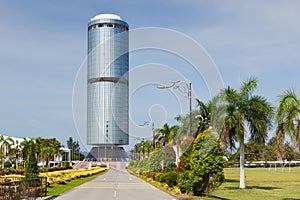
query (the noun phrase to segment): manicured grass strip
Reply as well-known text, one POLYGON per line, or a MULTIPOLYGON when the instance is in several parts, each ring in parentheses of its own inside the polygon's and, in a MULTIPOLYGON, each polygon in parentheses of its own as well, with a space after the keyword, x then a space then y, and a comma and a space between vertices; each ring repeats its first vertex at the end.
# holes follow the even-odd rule
POLYGON ((91 175, 93 176, 78 178, 77 179, 67 182, 66 184, 58 185, 54 185, 47 188, 47 195, 50 196, 57 196, 69 190, 86 182, 93 179, 102 174, 106 172, 108 170, 106 170, 97 174, 91 175))
POLYGON ((225 174, 226 182, 221 185, 222 186, 212 193, 212 198, 206 198, 209 199, 227 199, 236 200, 241 199, 245 200, 260 199, 266 200, 285 199, 300 199, 300 167, 292 167, 290 173, 288 168, 283 169, 279 167, 276 172, 274 168, 270 169, 266 168, 245 168, 246 184, 246 190, 239 190, 239 168, 230 168, 224 169, 225 174))

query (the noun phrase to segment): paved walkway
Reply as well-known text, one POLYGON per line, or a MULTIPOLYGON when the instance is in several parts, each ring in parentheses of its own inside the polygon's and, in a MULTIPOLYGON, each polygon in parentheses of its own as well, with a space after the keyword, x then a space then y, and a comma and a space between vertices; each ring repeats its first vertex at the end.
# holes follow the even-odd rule
POLYGON ((114 199, 123 200, 175 200, 175 198, 161 191, 153 186, 138 178, 132 175, 125 171, 110 169, 108 172, 94 179, 79 186, 74 188, 58 197, 54 200, 91 200, 95 199, 116 200, 114 199))

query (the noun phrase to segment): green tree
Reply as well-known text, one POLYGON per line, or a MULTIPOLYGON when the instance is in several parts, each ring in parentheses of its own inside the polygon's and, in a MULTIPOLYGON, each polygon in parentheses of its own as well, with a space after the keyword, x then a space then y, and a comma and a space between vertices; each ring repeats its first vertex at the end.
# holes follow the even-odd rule
POLYGON ((170 127, 166 122, 162 127, 163 128, 157 129, 156 128, 156 132, 160 133, 160 137, 159 140, 162 144, 163 148, 166 144, 172 143, 171 142, 176 135, 179 128, 179 126, 175 125, 170 127))
POLYGON ((71 160, 82 160, 84 159, 84 155, 80 153, 80 148, 79 141, 74 141, 72 137, 68 137, 70 138, 67 141, 67 148, 71 150, 71 160))
POLYGON ((13 161, 15 164, 15 169, 18 169, 18 166, 20 158, 20 150, 21 152, 20 147, 20 145, 18 140, 15 141, 15 145, 12 149, 11 147, 11 153, 13 161))
POLYGON ((152 152, 147 160, 146 165, 147 163, 146 169, 150 171, 158 171, 162 169, 171 165, 174 165, 176 160, 176 156, 174 151, 171 145, 167 145, 163 148, 157 148, 152 152))
POLYGON ((245 144, 245 160, 249 161, 250 163, 254 161, 257 161, 264 160, 263 154, 264 150, 265 149, 263 144, 259 144, 253 141, 249 141, 249 142, 245 144))
MULTIPOLYGON (((180 122, 180 126, 177 133, 176 138, 177 138, 177 142, 191 135, 190 134, 189 130, 190 128, 190 115, 189 113, 183 116, 179 115, 180 116, 175 117, 175 121, 176 120, 180 122)), ((193 110, 192 113, 192 136, 195 137, 195 135, 196 135, 199 123, 199 115, 202 114, 198 111, 200 110, 193 110)))
POLYGON ((135 155, 135 159, 140 160, 141 160, 142 155, 141 157, 141 155, 143 151, 141 147, 140 143, 136 143, 138 144, 135 144, 134 149, 135 155))
POLYGON ((208 195, 217 187, 221 185, 224 180, 223 165, 224 167, 224 158, 223 160, 224 152, 222 146, 221 146, 218 134, 214 132, 211 128, 201 133, 198 133, 197 137, 184 153, 179 164, 178 168, 180 172, 179 179, 179 187, 182 193, 192 193, 197 196, 205 194, 208 195))
POLYGON ((49 167, 50 161, 55 161, 55 157, 61 155, 61 151, 60 150, 61 146, 62 146, 60 142, 54 138, 43 138, 39 137, 33 140, 35 140, 35 146, 37 157, 38 162, 42 162, 45 161, 47 167, 48 165, 49 167))
POLYGON ((14 140, 10 137, 5 137, 2 135, 0 135, 0 146, 1 162, 2 168, 4 168, 4 159, 5 161, 11 152, 11 146, 14 145, 14 140))
POLYGON ((26 139, 22 142, 21 142, 23 158, 25 158, 25 177, 26 179, 30 178, 37 177, 39 173, 39 169, 37 163, 37 154, 36 141, 37 140, 33 139, 28 140, 26 139))
POLYGON ((277 125, 276 134, 277 144, 276 142, 277 148, 277 153, 278 151, 277 158, 278 160, 282 161, 284 156, 284 141, 285 135, 289 135, 291 140, 296 142, 298 146, 299 151, 300 149, 300 101, 298 97, 294 91, 292 90, 285 90, 279 97, 279 103, 276 114, 276 119, 277 125))
POLYGON ((162 169, 162 166, 161 165, 163 161, 164 155, 164 153, 162 149, 160 148, 156 148, 150 155, 148 159, 147 169, 150 171, 158 171, 162 169))
POLYGON ((235 142, 239 142, 240 154, 240 188, 242 189, 246 187, 245 184, 244 165, 245 161, 244 152, 245 146, 244 142, 247 125, 248 125, 251 140, 257 142, 264 143, 267 137, 267 131, 271 126, 273 111, 271 106, 264 97, 257 95, 253 95, 254 90, 257 88, 257 79, 251 78, 243 83, 240 89, 236 90, 230 87, 229 87, 222 92, 222 96, 226 103, 226 112, 223 135, 222 136, 224 143, 228 145, 232 148, 235 148, 235 142))
POLYGON ((209 128, 211 124, 211 116, 213 104, 213 102, 211 101, 206 104, 198 99, 196 99, 197 103, 197 106, 199 110, 199 115, 196 116, 196 119, 197 117, 199 121, 198 124, 198 128, 197 133, 201 133, 203 132, 209 128))
POLYGON ((143 144, 144 146, 144 152, 147 153, 147 157, 149 157, 151 152, 153 151, 153 142, 148 140, 143 142, 145 143, 143 144))
POLYGON ((79 152, 80 150, 80 146, 78 141, 74 141, 72 137, 69 137, 68 141, 67 139, 67 145, 68 149, 70 149, 75 152, 79 152))

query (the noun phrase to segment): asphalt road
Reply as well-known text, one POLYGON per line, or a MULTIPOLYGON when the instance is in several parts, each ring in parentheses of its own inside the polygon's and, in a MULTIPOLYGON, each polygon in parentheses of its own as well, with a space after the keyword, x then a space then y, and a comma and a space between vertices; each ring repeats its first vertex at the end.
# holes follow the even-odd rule
POLYGON ((125 171, 111 169, 103 175, 101 175, 94 179, 79 186, 74 188, 58 197, 54 200, 91 200, 95 199, 100 200, 148 200, 175 200, 175 198, 161 191, 153 186, 138 178, 132 175, 125 171))

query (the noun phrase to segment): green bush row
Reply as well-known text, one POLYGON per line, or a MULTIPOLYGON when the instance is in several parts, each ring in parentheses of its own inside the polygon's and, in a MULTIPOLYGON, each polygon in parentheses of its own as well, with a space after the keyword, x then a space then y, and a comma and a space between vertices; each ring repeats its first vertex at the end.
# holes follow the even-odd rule
POLYGON ((161 165, 161 158, 162 150, 155 150, 149 157, 150 158, 141 161, 133 160, 130 163, 129 167, 137 173, 141 175, 145 178, 150 178, 155 181, 162 183, 166 183, 172 189, 175 185, 180 189, 181 193, 186 193, 198 196, 205 195, 209 195, 213 190, 221 185, 225 178, 223 173, 224 163, 225 162, 223 158, 224 152, 217 135, 213 131, 207 130, 197 136, 197 137, 181 157, 177 167, 173 162, 168 162, 168 166, 162 169, 161 165))

